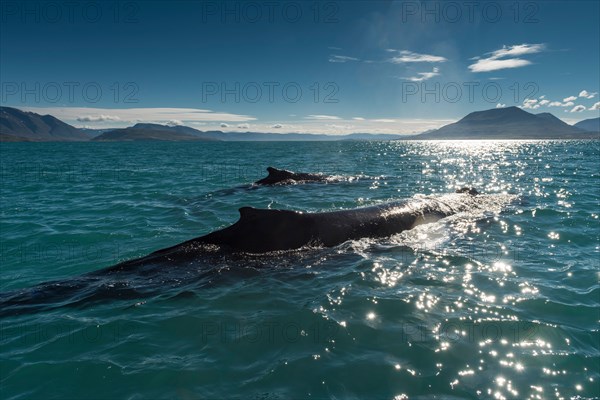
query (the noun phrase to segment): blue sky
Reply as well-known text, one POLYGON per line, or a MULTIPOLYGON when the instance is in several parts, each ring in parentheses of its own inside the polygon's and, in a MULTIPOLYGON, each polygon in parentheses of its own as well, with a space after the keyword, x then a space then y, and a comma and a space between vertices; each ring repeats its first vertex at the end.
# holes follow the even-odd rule
POLYGON ((405 1, 350 1, 282 1, 278 2, 192 1, 106 1, 74 3, 69 1, 2 1, 0 12, 0 67, 3 105, 49 113, 75 125, 100 128, 131 125, 139 121, 189 125, 202 130, 215 129, 245 131, 351 133, 356 132, 413 133, 440 126, 477 110, 517 105, 533 112, 551 112, 569 123, 599 116, 600 66, 600 1, 485 1, 427 2, 405 1))

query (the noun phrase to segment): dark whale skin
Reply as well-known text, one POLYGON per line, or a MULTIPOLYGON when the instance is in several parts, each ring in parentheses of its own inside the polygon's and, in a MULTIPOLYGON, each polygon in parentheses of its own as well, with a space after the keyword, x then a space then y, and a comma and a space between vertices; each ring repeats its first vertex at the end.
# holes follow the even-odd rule
POLYGON ((228 252, 253 253, 259 254, 277 251, 294 250, 309 246, 317 246, 332 247, 348 241, 363 238, 378 238, 390 236, 423 224, 437 221, 442 218, 471 209, 479 196, 474 189, 465 190, 461 189, 458 193, 435 198, 412 199, 356 209, 313 213, 285 210, 258 209, 250 207, 240 208, 240 219, 230 226, 168 248, 157 251, 139 259, 124 262, 100 271, 115 270, 156 262, 191 260, 204 249, 217 249, 228 252))
POLYGON ((325 182, 328 177, 322 174, 302 173, 298 173, 286 170, 279 169, 272 167, 267 167, 268 176, 255 182, 254 185, 276 185, 311 182, 325 182))

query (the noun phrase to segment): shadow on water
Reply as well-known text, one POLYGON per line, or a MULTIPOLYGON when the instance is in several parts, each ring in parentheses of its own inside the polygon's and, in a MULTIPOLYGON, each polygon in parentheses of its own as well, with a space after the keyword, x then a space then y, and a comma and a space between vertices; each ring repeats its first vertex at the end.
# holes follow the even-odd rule
POLYGON ((150 298, 177 299, 193 297, 204 288, 228 287, 237 283, 267 274, 285 274, 284 279, 313 279, 315 272, 309 268, 336 254, 330 248, 314 248, 291 251, 275 252, 257 255, 244 253, 233 253, 217 249, 204 249, 187 258, 175 259, 150 255, 69 279, 47 282, 31 287, 0 293, 0 317, 11 317, 49 311, 67 307, 72 308, 84 308, 92 305, 115 301, 128 301, 128 307, 150 298))

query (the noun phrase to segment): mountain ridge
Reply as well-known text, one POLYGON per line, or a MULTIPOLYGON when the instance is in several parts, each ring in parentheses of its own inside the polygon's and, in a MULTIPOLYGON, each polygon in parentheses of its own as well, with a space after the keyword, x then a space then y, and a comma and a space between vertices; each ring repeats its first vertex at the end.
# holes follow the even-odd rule
POLYGON ((396 140, 460 140, 483 139, 597 139, 600 135, 600 118, 594 118, 581 121, 573 126, 566 123, 550 113, 532 114, 518 107, 499 108, 472 112, 455 122, 436 129, 413 135, 364 133, 355 133, 343 135, 314 134, 306 133, 244 132, 224 132, 220 130, 202 131, 183 125, 164 125, 153 123, 140 123, 124 128, 106 128, 100 129, 76 128, 50 115, 42 115, 10 107, 2 106, 0 110, 0 141, 6 142, 27 141, 95 141, 99 142, 114 141, 299 141, 396 140))
POLYGON ((592 118, 580 121, 573 125, 581 129, 583 129, 587 131, 596 132, 600 132, 600 117, 596 117, 598 118, 592 118))
POLYGON ((532 114, 518 107, 505 107, 473 112, 454 123, 446 125, 436 130, 410 137, 414 139, 436 140, 441 139, 449 140, 492 139, 573 139, 594 138, 593 134, 568 124, 550 113, 532 114))
POLYGON ((86 141, 89 137, 82 132, 77 128, 65 123, 51 115, 41 115, 36 113, 23 111, 16 108, 2 106, 0 109, 0 136, 19 138, 26 139, 23 141, 86 141))

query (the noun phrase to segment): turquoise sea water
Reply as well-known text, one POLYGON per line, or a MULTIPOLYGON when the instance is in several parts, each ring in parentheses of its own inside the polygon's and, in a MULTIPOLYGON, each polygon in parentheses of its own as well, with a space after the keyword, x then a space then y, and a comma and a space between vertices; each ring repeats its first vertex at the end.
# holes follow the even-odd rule
POLYGON ((30 286, 53 280, 62 281, 196 237, 236 221, 241 205, 314 211, 359 207, 424 194, 441 194, 469 185, 487 193, 513 193, 518 199, 504 205, 504 210, 449 218, 386 239, 353 241, 331 249, 312 249, 299 252, 209 260, 200 266, 175 265, 147 276, 117 282, 103 281, 82 291, 80 300, 44 311, 2 317, 0 328, 0 395, 1 399, 95 398, 102 399, 291 398, 456 399, 469 398, 598 398, 600 394, 600 240, 599 217, 600 188, 599 141, 480 142, 131 143, 22 143, 0 145, 1 222, 0 229, 1 293, 31 293, 30 286), (263 176, 268 165, 306 172, 320 172, 339 175, 342 182, 248 189, 246 185, 263 176), (149 285, 160 290, 144 295, 96 301, 113 288, 149 285))

